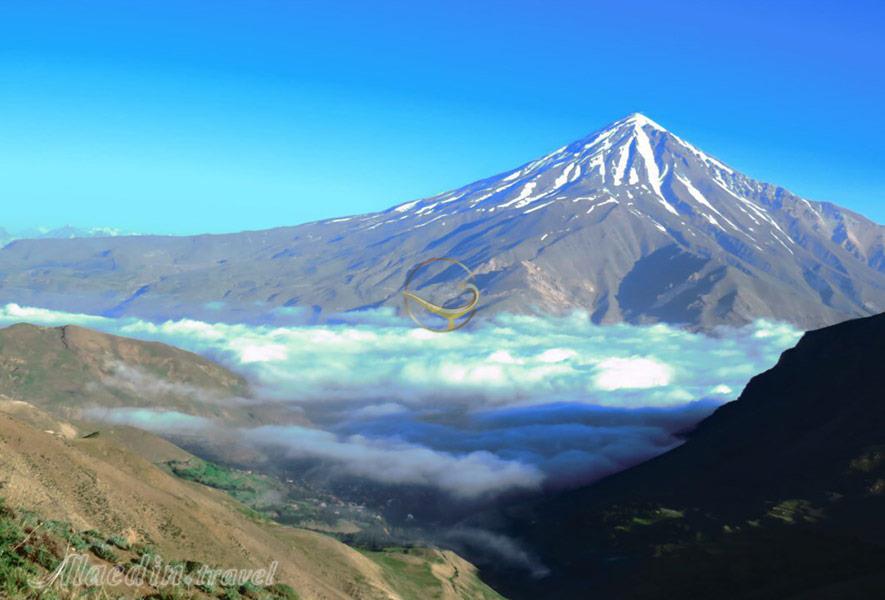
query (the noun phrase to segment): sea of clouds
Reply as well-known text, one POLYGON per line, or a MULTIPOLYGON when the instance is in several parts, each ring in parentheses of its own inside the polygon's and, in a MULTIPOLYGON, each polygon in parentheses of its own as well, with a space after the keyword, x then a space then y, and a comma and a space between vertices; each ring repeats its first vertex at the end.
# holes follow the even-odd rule
MULTIPOLYGON (((802 333, 786 324, 761 321, 739 328, 721 328, 707 335, 665 325, 597 325, 582 313, 561 317, 499 315, 476 324, 471 330, 440 334, 426 332, 386 311, 375 311, 320 325, 268 326, 182 320, 154 323, 134 318, 111 318, 11 305, 0 308, 0 323, 28 322, 43 325, 76 324, 115 334, 168 343, 215 359, 251 380, 255 398, 291 409, 310 425, 273 423, 232 431, 226 424, 152 405, 97 411, 88 416, 168 434, 225 431, 240 442, 286 457, 323 461, 340 472, 384 483, 426 485, 441 489, 455 498, 478 499, 510 491, 581 485, 650 458, 680 444, 679 435, 724 403, 736 398, 750 377, 772 366, 782 351, 794 345, 802 333)), ((147 391, 153 385, 142 374, 122 371, 120 377, 147 391)), ((194 392, 194 402, 220 400, 194 392)))

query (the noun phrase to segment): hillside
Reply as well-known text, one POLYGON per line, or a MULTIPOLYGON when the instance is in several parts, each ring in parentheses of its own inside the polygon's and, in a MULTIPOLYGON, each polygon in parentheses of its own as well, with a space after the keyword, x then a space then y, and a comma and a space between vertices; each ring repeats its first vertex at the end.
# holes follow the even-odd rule
POLYGON ((698 426, 682 447, 588 487, 540 503, 510 508, 497 525, 521 538, 553 572, 539 581, 514 580, 512 574, 496 573, 492 578, 516 598, 531 598, 541 590, 565 598, 578 598, 592 590, 596 598, 814 598, 881 597, 885 590, 885 394, 885 318, 884 314, 807 333, 795 347, 785 352, 775 367, 751 380, 737 401, 723 406, 698 426))
MULTIPOLYGON (((473 567, 450 552, 433 550, 397 550, 371 553, 357 551, 329 537, 313 532, 279 525, 257 516, 224 493, 176 478, 121 444, 117 435, 70 437, 36 429, 9 414, 0 413, 0 495, 12 510, 26 510, 43 518, 66 522, 75 531, 97 531, 127 539, 129 544, 148 545, 168 560, 190 560, 226 568, 265 567, 275 560, 280 561, 278 581, 289 584, 301 598, 456 598, 499 597, 477 580, 473 567)), ((186 452, 142 432, 134 443, 154 458, 189 458, 186 452)), ((31 409, 30 420, 37 418, 38 409, 31 409)), ((120 432, 128 440, 131 432, 120 432)))
MULTIPOLYGON (((138 429, 100 422, 100 415, 89 410, 125 407, 172 407, 186 415, 217 418, 229 423, 253 423, 278 418, 272 409, 264 410, 249 399, 247 382, 211 361, 167 345, 113 336, 77 327, 41 327, 19 324, 0 330, 0 496, 15 514, 63 522, 74 531, 100 530, 105 537, 118 536, 152 547, 168 560, 190 560, 230 568, 267 566, 272 560, 280 560, 280 580, 291 585, 302 598, 450 598, 499 597, 476 578, 475 569, 452 552, 430 549, 357 550, 321 533, 280 525, 221 491, 173 475, 168 465, 202 465, 198 458, 167 440, 138 429)), ((293 485, 279 485, 279 503, 287 507, 286 495, 300 491, 293 485)), ((231 447, 226 454, 245 461, 248 456, 231 447)), ((212 440, 195 445, 212 450, 212 440)), ((338 506, 329 505, 328 518, 338 506)))
POLYGON ((127 597, 213 599, 225 600, 244 596, 264 600, 298 600, 299 596, 289 585, 280 583, 264 584, 264 574, 255 573, 263 582, 223 580, 223 571, 208 572, 218 567, 191 560, 167 560, 150 544, 119 535, 110 535, 94 529, 79 531, 68 522, 44 518, 27 509, 11 509, 0 497, 0 595, 11 600, 22 600, 35 597, 48 598, 127 597), (77 581, 77 570, 87 565, 93 574, 119 573, 127 578, 123 583, 86 586, 77 581))
POLYGON ((0 301, 111 316, 133 315, 154 320, 185 318, 271 321, 297 314, 302 321, 322 320, 337 312, 377 306, 400 306, 400 287, 410 267, 430 257, 443 256, 459 259, 477 273, 485 311, 562 313, 581 308, 599 322, 671 322, 703 328, 767 318, 787 321, 806 329, 885 311, 885 228, 835 204, 810 201, 736 171, 640 114, 634 114, 518 168, 429 198, 408 202, 384 211, 262 231, 185 237, 146 236, 14 241, 0 250, 0 301))
POLYGON ((41 327, 23 323, 0 329, 0 394, 30 403, 67 418, 80 417, 83 410, 92 407, 148 406, 155 404, 199 416, 213 416, 230 420, 247 420, 249 415, 232 401, 249 393, 245 380, 217 364, 192 353, 163 344, 118 337, 75 326, 41 327))

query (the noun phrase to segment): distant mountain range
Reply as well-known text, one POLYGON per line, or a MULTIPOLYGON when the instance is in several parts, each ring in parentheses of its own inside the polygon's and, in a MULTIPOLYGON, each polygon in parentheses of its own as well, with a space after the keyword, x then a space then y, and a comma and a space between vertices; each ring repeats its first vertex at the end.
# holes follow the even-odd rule
POLYGON ((807 329, 885 310, 885 227, 836 205, 805 200, 778 186, 762 183, 735 171, 638 113, 520 167, 431 198, 404 203, 385 211, 263 231, 182 237, 146 236, 84 239, 18 240, 0 250, 0 301, 111 315, 135 315, 152 319, 176 317, 264 319, 279 309, 298 307, 308 318, 320 320, 339 312, 401 303, 399 293, 408 270, 419 261, 436 256, 456 257, 474 270, 483 293, 482 311, 563 313, 576 309, 587 310, 597 322, 671 322, 702 328, 772 317, 807 329))
POLYGON ((89 237, 112 237, 126 235, 135 235, 134 233, 121 230, 116 228, 106 227, 80 228, 68 225, 56 228, 42 228, 28 229, 12 232, 0 227, 0 246, 7 244, 17 239, 48 239, 61 238, 65 239, 89 237))
POLYGON ((751 379, 739 399, 720 408, 697 427, 682 447, 594 484, 547 500, 509 508, 491 522, 532 548, 552 573, 547 578, 531 580, 489 565, 486 574, 510 598, 670 599, 675 598, 768 599, 885 598, 885 369, 885 313, 807 333, 794 348, 786 351, 774 368, 751 379))

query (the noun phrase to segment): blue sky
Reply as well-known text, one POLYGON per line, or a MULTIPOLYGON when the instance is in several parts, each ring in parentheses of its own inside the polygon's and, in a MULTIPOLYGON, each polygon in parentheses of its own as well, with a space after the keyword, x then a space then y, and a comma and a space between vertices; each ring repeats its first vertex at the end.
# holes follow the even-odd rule
POLYGON ((449 189, 521 164, 634 111, 643 112, 677 134, 746 173, 814 199, 831 200, 885 223, 885 118, 885 8, 878 2, 633 2, 620 7, 613 3, 542 1, 484 2, 270 2, 123 1, 36 2, 11 0, 0 5, 0 198, 4 208, 0 226, 10 229, 68 224, 164 233, 222 232, 275 226, 373 210, 449 189))

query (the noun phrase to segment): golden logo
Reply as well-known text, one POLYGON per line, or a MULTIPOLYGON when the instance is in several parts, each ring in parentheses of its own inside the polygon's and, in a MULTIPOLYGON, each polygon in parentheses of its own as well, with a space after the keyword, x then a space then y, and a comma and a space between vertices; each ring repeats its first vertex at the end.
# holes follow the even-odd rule
POLYGON ((433 332, 450 332, 464 327, 474 316, 480 295, 473 273, 462 263, 451 258, 439 257, 421 262, 411 269, 407 276, 403 287, 404 307, 407 314, 421 327, 433 332))

